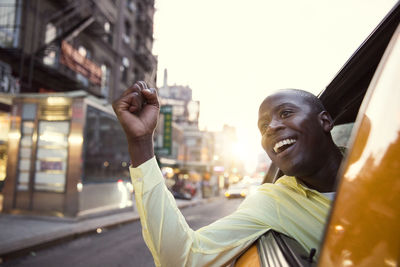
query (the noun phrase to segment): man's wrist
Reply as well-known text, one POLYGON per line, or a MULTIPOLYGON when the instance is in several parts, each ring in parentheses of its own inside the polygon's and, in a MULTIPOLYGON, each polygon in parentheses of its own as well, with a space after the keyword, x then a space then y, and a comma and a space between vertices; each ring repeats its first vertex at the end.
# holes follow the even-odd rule
POLYGON ((151 136, 147 136, 142 138, 132 139, 134 140, 128 140, 128 145, 131 161, 131 165, 136 168, 137 167, 153 157, 154 157, 154 152, 153 139, 152 134, 151 136))

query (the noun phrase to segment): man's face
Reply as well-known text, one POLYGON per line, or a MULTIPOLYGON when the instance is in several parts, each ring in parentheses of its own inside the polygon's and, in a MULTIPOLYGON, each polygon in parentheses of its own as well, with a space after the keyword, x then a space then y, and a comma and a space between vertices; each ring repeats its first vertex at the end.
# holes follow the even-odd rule
POLYGON ((322 146, 326 139, 326 132, 323 128, 318 114, 312 108, 309 102, 300 95, 290 91, 282 91, 267 97, 261 105, 259 111, 258 126, 262 135, 262 146, 272 160, 286 175, 295 176, 302 176, 311 175, 320 165, 324 157, 324 152, 322 146))

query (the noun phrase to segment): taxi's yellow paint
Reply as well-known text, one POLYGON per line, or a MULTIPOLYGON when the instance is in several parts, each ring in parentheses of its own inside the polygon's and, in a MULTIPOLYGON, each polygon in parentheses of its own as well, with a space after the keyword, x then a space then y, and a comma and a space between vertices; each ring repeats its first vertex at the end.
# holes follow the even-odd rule
POLYGON ((396 31, 383 57, 371 83, 359 113, 353 134, 353 143, 350 149, 349 157, 342 170, 342 176, 325 239, 318 266, 400 266, 400 252, 400 26, 396 31))
POLYGON ((260 263, 259 256, 256 243, 255 245, 254 243, 248 250, 239 257, 235 264, 235 267, 260 267, 260 263))

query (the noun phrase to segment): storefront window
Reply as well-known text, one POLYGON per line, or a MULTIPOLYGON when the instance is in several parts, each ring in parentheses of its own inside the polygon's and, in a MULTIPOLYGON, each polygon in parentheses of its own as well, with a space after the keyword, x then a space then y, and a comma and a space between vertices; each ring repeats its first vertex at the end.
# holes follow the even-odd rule
MULTIPOLYGON (((18 182, 17 189, 20 191, 24 191, 28 190, 29 184, 29 175, 31 167, 31 158, 33 143, 32 138, 34 127, 34 121, 23 121, 22 125, 21 134, 20 149, 19 153, 18 172, 18 182)), ((28 105, 24 105, 23 113, 30 109, 30 108, 24 107, 28 105)), ((37 107, 34 105, 29 105, 32 108, 37 107)), ((25 117, 29 115, 25 113, 25 117)))
POLYGON ((36 169, 34 190, 40 190, 62 192, 64 191, 66 179, 67 159, 68 146, 69 122, 65 121, 39 121, 38 144, 36 160, 36 169))
POLYGON ((129 180, 129 174, 128 170, 129 160, 129 155, 124 134, 120 125, 115 117, 105 112, 88 105, 85 131, 84 146, 84 168, 83 183, 115 182, 121 179, 124 180, 129 180))
POLYGON ((10 122, 9 115, 6 113, 0 113, 0 130, 1 128, 0 135, 0 193, 2 190, 3 184, 6 177, 6 171, 8 155, 7 156, 8 143, 9 123, 10 122))
POLYGON ((23 105, 22 115, 22 119, 25 120, 34 120, 36 116, 36 113, 37 105, 35 104, 28 103, 23 105))
POLYGON ((17 191, 27 191, 29 188, 29 179, 31 167, 31 160, 33 145, 34 121, 36 115, 37 109, 37 105, 32 103, 25 103, 22 108, 22 115, 21 136, 19 150, 18 172, 17 185, 17 191))

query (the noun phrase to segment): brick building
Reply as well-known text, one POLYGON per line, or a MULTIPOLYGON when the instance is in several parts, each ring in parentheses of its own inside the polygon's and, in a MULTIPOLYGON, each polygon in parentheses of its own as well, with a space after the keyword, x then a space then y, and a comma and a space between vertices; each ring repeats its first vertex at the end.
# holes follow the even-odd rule
POLYGON ((0 197, 4 194, 3 212, 34 212, 62 216, 84 216, 93 212, 131 207, 129 175, 125 168, 129 162, 129 156, 121 129, 110 106, 111 102, 136 80, 144 80, 154 86, 156 82, 157 59, 152 53, 154 0, 2 0, 0 5, 0 197))
POLYGON ((43 0, 7 0, 0 2, 0 55, 1 81, 9 80, 7 88, 3 85, 0 90, 7 93, 18 92, 22 93, 29 92, 59 92, 79 90, 84 90, 91 94, 105 99, 110 102, 135 80, 145 80, 154 86, 156 79, 157 59, 152 53, 153 31, 154 0, 112 0, 90 1, 68 0, 57 1, 43 0))

